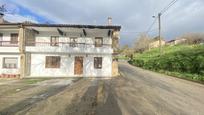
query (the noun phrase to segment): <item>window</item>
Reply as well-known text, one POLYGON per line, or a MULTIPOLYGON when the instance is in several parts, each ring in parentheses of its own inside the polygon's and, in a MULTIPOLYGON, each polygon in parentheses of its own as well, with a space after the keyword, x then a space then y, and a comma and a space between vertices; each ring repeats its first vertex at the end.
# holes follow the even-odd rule
POLYGON ((30 36, 26 38, 26 46, 35 46, 36 38, 35 40, 35 36, 32 32, 32 35, 30 32, 31 35, 30 36))
POLYGON ((10 44, 17 44, 18 42, 18 34, 17 33, 13 33, 9 36, 11 37, 10 44))
POLYGON ((103 38, 101 37, 96 37, 95 40, 95 47, 102 47, 103 42, 103 38))
POLYGON ((59 37, 57 36, 51 36, 50 43, 51 46, 59 46, 59 37))
POLYGON ((94 68, 97 69, 101 69, 102 67, 102 57, 94 57, 94 68))
POLYGON ((3 34, 1 32, 0 34, 0 46, 2 46, 3 38, 3 34))
POLYGON ((77 47, 77 38, 76 37, 72 37, 71 39, 70 37, 70 47, 77 47))
POLYGON ((60 56, 46 56, 46 63, 45 67, 48 68, 60 68, 60 60, 61 60, 60 56))
POLYGON ((18 60, 18 58, 14 57, 7 57, 3 58, 3 68, 13 69, 17 68, 18 60))

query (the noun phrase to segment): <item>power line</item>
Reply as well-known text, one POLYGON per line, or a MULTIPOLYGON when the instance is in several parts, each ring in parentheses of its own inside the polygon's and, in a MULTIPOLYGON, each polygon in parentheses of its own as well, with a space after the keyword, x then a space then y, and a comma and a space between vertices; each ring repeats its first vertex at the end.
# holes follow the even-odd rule
MULTIPOLYGON (((170 2, 165 8, 160 11, 160 15, 161 15, 166 12, 169 8, 175 4, 178 0, 174 0, 170 2)), ((158 16, 156 16, 154 21, 153 22, 149 27, 146 32, 148 35, 149 32, 149 30, 150 32, 152 28, 156 22, 158 18, 158 16)))
POLYGON ((179 0, 174 0, 171 2, 162 10, 161 11, 160 13, 163 14, 164 13, 178 1, 179 0))
MULTIPOLYGON (((124 34, 138 34, 147 33, 146 31, 122 31, 119 33, 124 34)), ((150 30, 148 33, 151 33, 156 31, 157 30, 159 29, 157 28, 150 30)))
POLYGON ((162 55, 162 47, 161 34, 161 16, 171 7, 179 0, 174 0, 172 1, 163 9, 159 12, 157 17, 155 16, 153 16, 155 19, 153 23, 152 24, 147 31, 147 34, 149 32, 155 23, 156 21, 155 20, 159 19, 158 20, 159 28, 158 38, 159 36, 159 43, 160 51, 160 55, 162 55))
POLYGON ((145 33, 141 31, 142 32, 136 31, 122 31, 119 33, 145 33))
POLYGON ((146 32, 148 34, 149 33, 156 22, 158 17, 157 16, 151 25, 150 25, 146 32))

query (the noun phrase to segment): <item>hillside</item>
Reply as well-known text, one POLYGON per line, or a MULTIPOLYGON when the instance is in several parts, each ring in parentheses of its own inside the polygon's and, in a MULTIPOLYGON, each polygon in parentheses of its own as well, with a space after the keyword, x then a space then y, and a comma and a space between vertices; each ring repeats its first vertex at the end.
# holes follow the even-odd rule
POLYGON ((163 47, 163 55, 161 56, 159 56, 159 48, 156 48, 149 51, 147 51, 141 54, 138 54, 138 53, 134 55, 134 59, 129 61, 130 64, 147 69, 163 73, 170 75, 187 79, 197 81, 204 82, 204 45, 180 45, 176 46, 167 46, 163 47))

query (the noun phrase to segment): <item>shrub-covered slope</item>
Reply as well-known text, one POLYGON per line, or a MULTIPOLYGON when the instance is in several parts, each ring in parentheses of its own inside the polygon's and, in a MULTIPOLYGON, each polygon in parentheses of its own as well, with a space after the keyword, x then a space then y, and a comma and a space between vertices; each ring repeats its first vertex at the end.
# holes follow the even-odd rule
POLYGON ((176 46, 167 46, 163 47, 163 55, 159 56, 159 48, 153 49, 149 51, 147 51, 142 54, 136 54, 134 55, 134 59, 129 61, 129 63, 133 64, 133 65, 147 69, 154 70, 152 71, 157 71, 165 73, 179 77, 185 77, 185 78, 194 80, 199 81, 204 81, 204 45, 195 45, 191 46, 187 45, 180 45, 176 46))

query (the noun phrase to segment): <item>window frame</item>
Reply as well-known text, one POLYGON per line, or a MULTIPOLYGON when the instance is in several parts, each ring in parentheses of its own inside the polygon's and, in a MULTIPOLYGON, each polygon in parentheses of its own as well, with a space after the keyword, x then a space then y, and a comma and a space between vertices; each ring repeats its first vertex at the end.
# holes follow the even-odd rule
POLYGON ((103 37, 95 37, 95 47, 102 47, 103 45, 103 37), (100 44, 96 42, 98 41, 96 40, 101 40, 101 43, 100 44))
POLYGON ((45 68, 60 68, 61 64, 61 57, 59 56, 46 56, 45 59, 45 68), (57 61, 56 64, 52 64, 55 63, 56 60, 57 61), (54 60, 54 58, 55 58, 55 59, 54 60))
POLYGON ((10 44, 18 44, 18 37, 19 37, 19 34, 18 33, 12 33, 10 34, 10 44), (16 38, 14 39, 14 38, 16 38), (16 35, 16 36, 15 35, 16 35), (15 36, 15 37, 14 36, 15 36))
POLYGON ((2 62, 3 60, 2 64, 2 68, 7 69, 17 69, 18 67, 18 57, 3 57, 2 62), (5 66, 7 65, 5 62, 6 59, 16 59, 16 62, 14 67, 10 67, 9 65, 9 67, 5 66))
POLYGON ((103 57, 94 57, 94 69, 102 69, 103 65, 103 57), (101 65, 101 66, 100 67, 100 65, 101 65))
POLYGON ((77 47, 78 39, 77 37, 70 37, 70 45, 68 46, 75 48, 73 47, 77 47), (72 41, 73 40, 75 41, 72 41))
POLYGON ((33 36, 27 39, 26 42, 26 46, 36 46, 36 38, 34 34, 33 36))
POLYGON ((50 39, 50 46, 59 46, 59 36, 51 36, 50 39))

